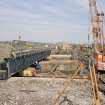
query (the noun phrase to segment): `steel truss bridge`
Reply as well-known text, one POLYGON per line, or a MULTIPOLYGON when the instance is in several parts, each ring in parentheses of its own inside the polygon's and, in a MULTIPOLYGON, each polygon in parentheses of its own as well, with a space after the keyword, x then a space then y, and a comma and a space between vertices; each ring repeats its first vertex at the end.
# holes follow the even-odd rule
POLYGON ((34 64, 37 65, 37 62, 39 62, 45 59, 50 55, 51 51, 50 49, 45 49, 41 50, 37 50, 25 51, 15 53, 15 56, 12 56, 8 58, 4 58, 3 61, 0 62, 0 79, 4 80, 9 78, 13 75, 21 71, 30 66, 34 64))

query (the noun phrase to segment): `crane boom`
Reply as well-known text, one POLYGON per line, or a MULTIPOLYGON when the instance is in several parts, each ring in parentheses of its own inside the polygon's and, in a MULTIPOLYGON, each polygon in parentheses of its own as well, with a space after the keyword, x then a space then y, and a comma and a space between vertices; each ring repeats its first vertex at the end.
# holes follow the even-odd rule
POLYGON ((94 42, 95 51, 96 49, 98 51, 99 50, 103 51, 104 40, 103 29, 104 15, 103 11, 99 12, 96 4, 96 0, 89 0, 89 4, 91 19, 91 29, 94 42))
POLYGON ((89 0, 89 7, 90 11, 91 23, 91 34, 93 38, 93 40, 95 55, 96 65, 98 70, 105 70, 105 62, 104 64, 105 58, 105 53, 104 49, 105 51, 104 46, 104 12, 102 11, 98 11, 96 0, 89 0))
POLYGON ((96 0, 89 0, 89 7, 91 16, 91 20, 92 24, 94 21, 94 17, 95 17, 97 13, 96 0))

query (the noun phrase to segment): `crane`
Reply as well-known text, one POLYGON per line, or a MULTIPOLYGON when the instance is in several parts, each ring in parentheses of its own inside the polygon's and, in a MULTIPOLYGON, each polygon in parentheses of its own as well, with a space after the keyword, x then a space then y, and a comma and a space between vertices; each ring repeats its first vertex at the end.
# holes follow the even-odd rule
POLYGON ((96 0, 89 0, 89 7, 90 11, 91 23, 91 34, 93 38, 94 52, 94 56, 96 63, 96 69, 98 70, 102 70, 102 71, 104 70, 105 72, 105 56, 104 41, 104 13, 103 11, 99 11, 97 7, 96 0))

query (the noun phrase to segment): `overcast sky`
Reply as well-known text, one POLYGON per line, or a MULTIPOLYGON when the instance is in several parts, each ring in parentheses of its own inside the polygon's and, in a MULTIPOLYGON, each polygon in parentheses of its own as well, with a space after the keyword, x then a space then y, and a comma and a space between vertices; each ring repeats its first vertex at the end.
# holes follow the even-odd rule
MULTIPOLYGON (((0 0, 0 40, 12 40, 17 39, 18 35, 20 35, 22 36, 22 40, 38 41, 47 42, 55 42, 60 41, 69 42, 73 42, 82 43, 87 42, 89 22, 89 15, 88 0, 0 0)), ((105 3, 105 1, 103 0, 102 1, 101 5, 104 7, 105 3)))

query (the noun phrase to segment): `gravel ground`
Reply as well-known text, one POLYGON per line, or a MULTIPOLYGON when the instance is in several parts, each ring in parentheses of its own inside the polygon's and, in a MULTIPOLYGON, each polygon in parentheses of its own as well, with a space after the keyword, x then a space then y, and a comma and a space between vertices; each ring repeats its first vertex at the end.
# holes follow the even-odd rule
MULTIPOLYGON (((64 83, 65 79, 44 78, 26 77, 13 77, 8 80, 4 81, 0 81, 0 105, 52 105, 53 101, 58 93, 58 92, 64 85, 64 83)), ((64 96, 67 96, 67 101, 73 103, 69 105, 93 105, 92 102, 93 97, 92 97, 90 88, 89 81, 85 80, 70 80, 68 84, 69 85, 67 89, 63 95, 59 100, 57 104, 58 105, 68 105, 65 103, 66 104, 61 104, 64 98, 64 96)), ((105 105, 104 101, 105 99, 102 93, 99 94, 102 96, 103 105, 105 105)))

